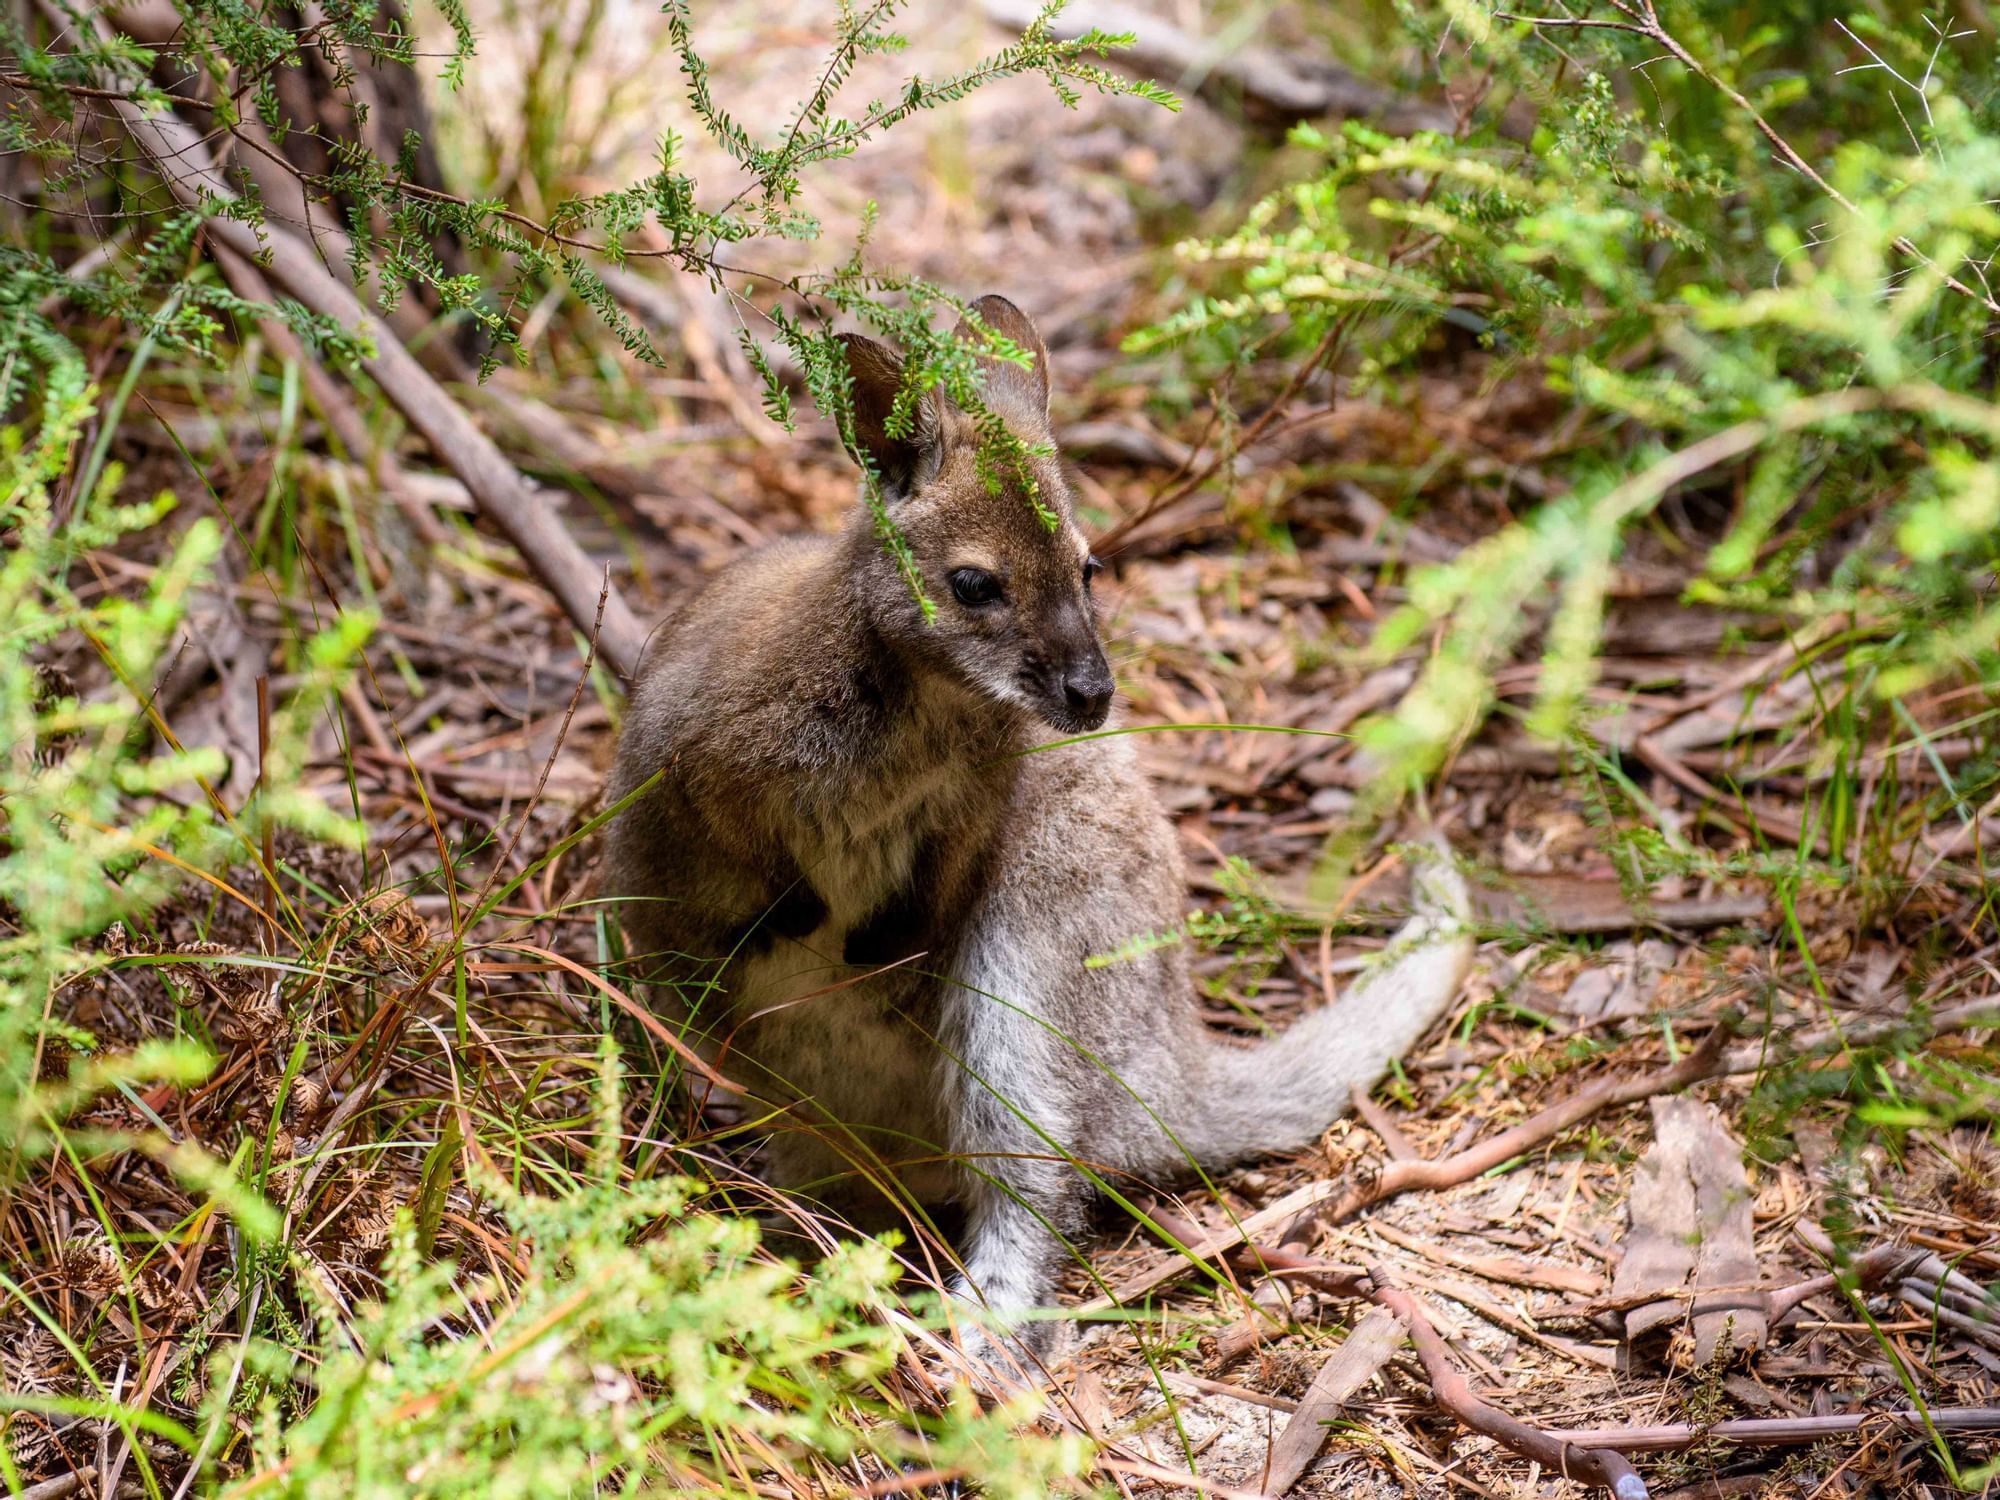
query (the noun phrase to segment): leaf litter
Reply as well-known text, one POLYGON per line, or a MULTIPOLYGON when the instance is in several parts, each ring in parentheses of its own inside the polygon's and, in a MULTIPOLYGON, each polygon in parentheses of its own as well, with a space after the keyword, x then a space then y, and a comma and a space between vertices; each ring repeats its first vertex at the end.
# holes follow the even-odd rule
MULTIPOLYGON (((1946 691, 1865 748, 1911 879, 1832 879, 1813 825, 1811 745, 1839 666, 1680 601, 1688 551, 1639 535, 1623 559, 1586 738, 1565 748, 1529 741, 1497 714, 1440 778, 1430 807, 1478 884, 1487 940, 1456 1013, 1371 1101, 1300 1158, 1260 1163, 1161 1207, 1222 1238, 1289 1198, 1344 1202, 1403 1163, 1447 1160, 1594 1088, 1673 1068, 1728 1022, 1753 1054, 1681 1094, 1597 1110, 1464 1180, 1271 1223, 1195 1277, 1156 1237, 1107 1213, 1069 1287, 1072 1305, 1145 1281, 1122 1319, 1086 1323, 1052 1371, 1051 1410, 1160 1472, 1198 1472, 1203 1486, 1308 1496, 1577 1494, 1587 1487, 1441 1412, 1425 1363, 1330 1265, 1411 1297, 1478 1398, 1547 1433, 1626 1426, 1683 1433, 1646 1462, 1656 1494, 1945 1493, 1935 1437, 1887 1421, 1773 1449, 1717 1439, 1718 1424, 2000 1406, 1993 1281, 2000 1272, 2000 1157, 1991 1140, 1992 1020, 1931 1035, 1926 1022, 1995 993, 1983 872, 1923 803, 1938 768, 1984 752, 1952 731, 1970 705, 1946 691), (1661 826, 1700 855, 1640 878, 1631 834, 1661 826), (1914 1256, 1854 1285, 1824 1276, 1848 1256, 1899 1247, 1914 1256), (1601 773, 1605 756, 1638 748, 1644 809, 1601 773), (1945 1077, 1989 1080, 1980 1115, 1953 1112, 1945 1077), (1283 1252, 1320 1268, 1317 1283, 1271 1275, 1283 1252), (1771 1296, 1828 1283, 1771 1317, 1771 1296)), ((269 659, 300 612, 370 596, 385 612, 369 674, 321 733, 307 783, 353 790, 371 831, 366 859, 299 844, 190 892, 55 996, 55 1014, 119 1047, 192 1032, 220 1058, 206 1084, 108 1096, 78 1122, 109 1135, 152 1127, 242 1163, 290 1218, 291 1277, 335 1316, 371 1294, 395 1211, 417 1212, 437 1254, 503 1282, 529 1253, 451 1165, 471 1105, 555 1163, 584 1152, 606 1006, 574 972, 495 945, 529 943, 588 968, 600 959, 585 826, 610 749, 616 704, 576 688, 585 664, 574 635, 499 544, 470 533, 458 555, 382 549, 364 580, 340 547, 289 596, 247 577, 222 585, 196 628, 228 637, 192 655, 173 708, 241 742, 241 681, 216 656, 269 659)), ((1112 100, 1053 121, 1009 112, 1001 95, 975 99, 966 128, 995 164, 993 190, 968 197, 911 164, 919 130, 857 164, 839 190, 889 202, 876 252, 972 294, 1005 265, 1050 333, 1059 409, 1094 523, 1122 529, 1107 619, 1129 723, 1160 727, 1139 750, 1183 836, 1198 905, 1228 937, 1198 962, 1208 1016, 1221 1028, 1279 1025, 1332 997, 1381 940, 1403 879, 1393 826, 1357 855, 1345 906, 1313 910, 1310 879, 1366 777, 1348 741, 1173 725, 1260 724, 1340 733, 1407 687, 1411 663, 1364 664, 1353 651, 1406 590, 1406 561, 1456 555, 1541 484, 1550 404, 1470 351, 1439 356, 1409 404, 1359 394, 1241 455, 1228 482, 1149 511, 1206 440, 1197 418, 1173 431, 1118 377, 1118 336, 1145 316, 1147 229, 1124 192, 1069 192, 1078 171, 1100 171, 1198 204, 1218 192, 1240 128, 1216 113, 1172 129, 1112 100), (1414 521, 1346 474, 1433 473, 1414 521)), ((199 1404, 243 1249, 197 1197, 145 1153, 114 1149, 91 1162, 58 1162, 6 1205, 0 1259, 56 1325, 0 1297, 0 1362, 9 1391, 83 1395, 76 1359, 182 1417, 199 1404)), ((825 431, 757 432, 722 357, 624 377, 647 420, 595 409, 602 385, 535 392, 593 433, 599 477, 643 476, 601 510, 565 509, 587 546, 657 609, 759 538, 838 523, 853 485, 825 431), (648 429, 690 434, 664 467, 648 429)), ((19 1412, 5 1436, 24 1480, 89 1470, 107 1446, 106 1423, 19 1412)), ((627 1139, 703 1146, 712 1133, 689 1101, 632 1091, 627 1139)), ((117 439, 135 491, 211 480, 138 423, 117 439)), ((219 476, 256 461, 260 432, 225 424, 187 450, 219 476)), ((1503 704, 1532 696, 1539 665, 1527 652, 1502 679, 1503 704)), ((43 665, 88 695, 103 675, 82 656, 43 665)), ((146 577, 151 557, 99 558, 112 586, 146 577)), ((153 409, 185 434, 199 415, 161 389, 153 409)), ((1993 1443, 1972 1431, 1944 1439, 1970 1470, 1993 1443)), ((41 1059, 45 1079, 67 1071, 59 1041, 41 1059)), ((542 462, 494 419, 520 462, 542 462)))

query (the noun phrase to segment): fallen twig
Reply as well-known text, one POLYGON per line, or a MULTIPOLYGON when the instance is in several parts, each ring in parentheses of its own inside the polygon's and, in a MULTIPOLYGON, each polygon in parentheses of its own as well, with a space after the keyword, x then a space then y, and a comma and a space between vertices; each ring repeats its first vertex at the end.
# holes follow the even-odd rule
MULTIPOLYGON (((1536 1315, 1543 1320, 1587 1318, 1628 1311, 1651 1303, 1670 1300, 1684 1303, 1685 1314, 1746 1310, 1758 1313, 1774 1325, 1813 1298, 1839 1289, 1843 1275, 1829 1271, 1783 1287, 1746 1284, 1696 1288, 1683 1285, 1644 1287, 1541 1309, 1536 1315)), ((1864 1291, 1875 1292, 1919 1268, 1922 1253, 1900 1245, 1883 1245, 1854 1258, 1845 1272, 1864 1291)))
MULTIPOLYGON (((1215 1367, 1223 1370, 1258 1346, 1269 1328, 1279 1326, 1296 1292, 1291 1283, 1273 1269, 1257 1282, 1250 1294, 1251 1307, 1227 1330, 1218 1337, 1213 1354, 1215 1367)), ((1318 1215, 1311 1207, 1299 1212, 1280 1234, 1276 1248, 1280 1254, 1302 1255, 1306 1252, 1317 1229, 1318 1215)), ((1263 1256, 1267 1266, 1275 1266, 1268 1252, 1263 1256)))
MULTIPOLYGON (((1843 1028, 1814 1028, 1776 1048, 1762 1040, 1723 1050, 1733 1030, 1727 1021, 1714 1027, 1695 1050, 1674 1065, 1632 1078, 1607 1080, 1560 1101, 1518 1124, 1441 1160, 1392 1161, 1375 1174, 1346 1185, 1329 1182, 1310 1183, 1252 1215, 1185 1241, 1187 1254, 1129 1277, 1076 1311, 1083 1315, 1127 1303, 1175 1280, 1201 1261, 1231 1252, 1264 1230, 1311 1209, 1319 1222, 1337 1221, 1383 1200, 1417 1189, 1439 1189, 1462 1184, 1531 1150, 1600 1111, 1680 1089, 1711 1078, 1759 1071, 1781 1060, 1840 1046, 1869 1045, 1913 1028, 1913 1019, 1905 1016, 1855 1022, 1843 1028)), ((2000 994, 1934 1012, 1918 1029, 1929 1038, 1978 1027, 2000 1025, 2000 994)), ((1218 1348, 1236 1350, 1245 1335, 1234 1327, 1222 1337, 1218 1348)))
POLYGON ((1358 1088, 1353 1091, 1352 1104, 1356 1116, 1376 1134, 1388 1156, 1394 1161, 1419 1160, 1420 1155, 1383 1107, 1376 1103, 1370 1090, 1358 1088))
POLYGON ((1138 1273, 1114 1285, 1107 1293, 1076 1308, 1076 1315, 1083 1316, 1121 1306, 1174 1279, 1201 1262, 1229 1253, 1267 1230, 1290 1221, 1338 1191, 1338 1183, 1318 1181, 1297 1189, 1266 1207, 1218 1229, 1208 1230, 1154 1209, 1151 1218, 1185 1247, 1183 1255, 1165 1266, 1138 1273))
POLYGON ((1628 1078, 1609 1079, 1579 1091, 1519 1123, 1450 1156, 1434 1161, 1422 1160, 1391 1162, 1371 1177, 1354 1183, 1321 1211, 1324 1220, 1342 1219, 1385 1199, 1418 1189, 1433 1190, 1463 1184, 1529 1151, 1602 1110, 1677 1091, 1722 1073, 1726 1055, 1722 1049, 1732 1030, 1726 1022, 1715 1027, 1695 1051, 1666 1068, 1628 1078))
POLYGON ((1782 1050, 1772 1046, 1768 1039, 1741 1044, 1726 1054, 1716 1074, 1723 1076, 1757 1072, 1778 1062, 1818 1053, 1871 1045, 1910 1032, 1930 1039, 1970 1029, 2000 1026, 2000 995, 1991 995, 1932 1012, 1924 1019, 1903 1015, 1854 1020, 1847 1023, 1814 1028, 1786 1039, 1782 1050))
POLYGON ((27 1487, 19 1492, 19 1500, 62 1500, 83 1490, 98 1475, 95 1465, 86 1465, 67 1474, 59 1475, 27 1487))
POLYGON ((1602 1450, 1612 1445, 1625 1452, 1670 1451, 1712 1442, 1749 1446, 1797 1446, 1876 1428, 1892 1428, 1921 1438, 1933 1430, 1940 1433, 2000 1432, 2000 1408, 1906 1408, 1797 1417, 1732 1419, 1707 1425, 1682 1423, 1649 1426, 1559 1430, 1548 1435, 1579 1448, 1602 1450))
POLYGON ((1468 1429, 1493 1438, 1504 1446, 1569 1479, 1610 1489, 1618 1500, 1645 1500, 1650 1491, 1625 1456, 1611 1448, 1582 1441, 1574 1434, 1553 1433, 1531 1426, 1480 1399, 1454 1363, 1419 1300, 1395 1284, 1381 1267, 1370 1268, 1370 1300, 1404 1318, 1437 1403, 1468 1429))

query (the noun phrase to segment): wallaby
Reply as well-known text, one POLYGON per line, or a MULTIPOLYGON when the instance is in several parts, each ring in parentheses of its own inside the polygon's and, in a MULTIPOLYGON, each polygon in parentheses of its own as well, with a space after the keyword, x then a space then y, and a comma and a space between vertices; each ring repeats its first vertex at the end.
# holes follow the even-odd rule
MULTIPOLYGON (((1042 1304, 1099 1179, 1153 1181, 1308 1145, 1451 1004, 1471 955, 1464 886, 1445 860, 1419 871, 1417 909, 1389 956, 1339 1004, 1313 1011, 1273 1040, 1238 1046, 1200 1021, 1183 946, 1132 941, 1180 925, 1189 900, 1176 836, 1124 738, 1087 737, 1106 723, 1115 692, 1091 597, 1096 561, 1073 519, 1070 487, 1053 456, 1025 463, 1050 527, 1017 482, 989 488, 971 418, 934 389, 918 397, 906 437, 886 431, 903 364, 880 342, 847 336, 856 434, 935 609, 929 620, 862 507, 842 533, 778 540, 729 564, 661 629, 637 671, 609 792, 617 800, 660 777, 610 828, 604 879, 636 957, 728 1076, 783 1114, 767 1148, 774 1182, 846 1203, 853 1182, 965 1211, 957 1291, 1004 1315, 1042 1304), (1084 738, 1029 754, 1050 736, 1084 738)), ((978 323, 1033 354, 1033 366, 983 357, 984 401, 1030 447, 1052 449, 1047 352, 1031 321, 1004 297, 973 304, 978 323)))

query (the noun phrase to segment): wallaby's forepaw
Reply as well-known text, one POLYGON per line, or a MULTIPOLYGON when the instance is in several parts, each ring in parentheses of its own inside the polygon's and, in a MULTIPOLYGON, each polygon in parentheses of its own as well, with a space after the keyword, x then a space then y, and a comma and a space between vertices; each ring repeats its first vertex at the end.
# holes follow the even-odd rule
POLYGON ((963 1383, 989 1399, 1003 1399, 1044 1381, 1045 1366, 1057 1354, 1065 1324, 1003 1317, 982 1303, 961 1280, 955 1280, 947 1296, 953 1313, 953 1326, 934 1351, 932 1378, 941 1378, 947 1387, 963 1383))

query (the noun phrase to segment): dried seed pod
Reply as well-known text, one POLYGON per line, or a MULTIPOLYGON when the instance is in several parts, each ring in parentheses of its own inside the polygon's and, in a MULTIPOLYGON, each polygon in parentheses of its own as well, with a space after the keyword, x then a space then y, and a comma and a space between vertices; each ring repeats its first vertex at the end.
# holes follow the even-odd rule
POLYGON ((434 935, 406 891, 386 888, 342 909, 334 918, 336 954, 354 967, 377 973, 413 973, 422 968, 429 957, 434 935))
MULTIPOLYGON (((164 969, 182 988, 183 1004, 204 998, 215 1005, 210 1024, 217 1035, 232 1042, 247 1043, 265 1040, 282 1030, 285 1017, 279 994, 280 972, 252 964, 210 963, 171 963, 164 969)), ((189 957, 223 959, 242 957, 240 951, 218 943, 198 940, 179 944, 173 951, 189 957)))

